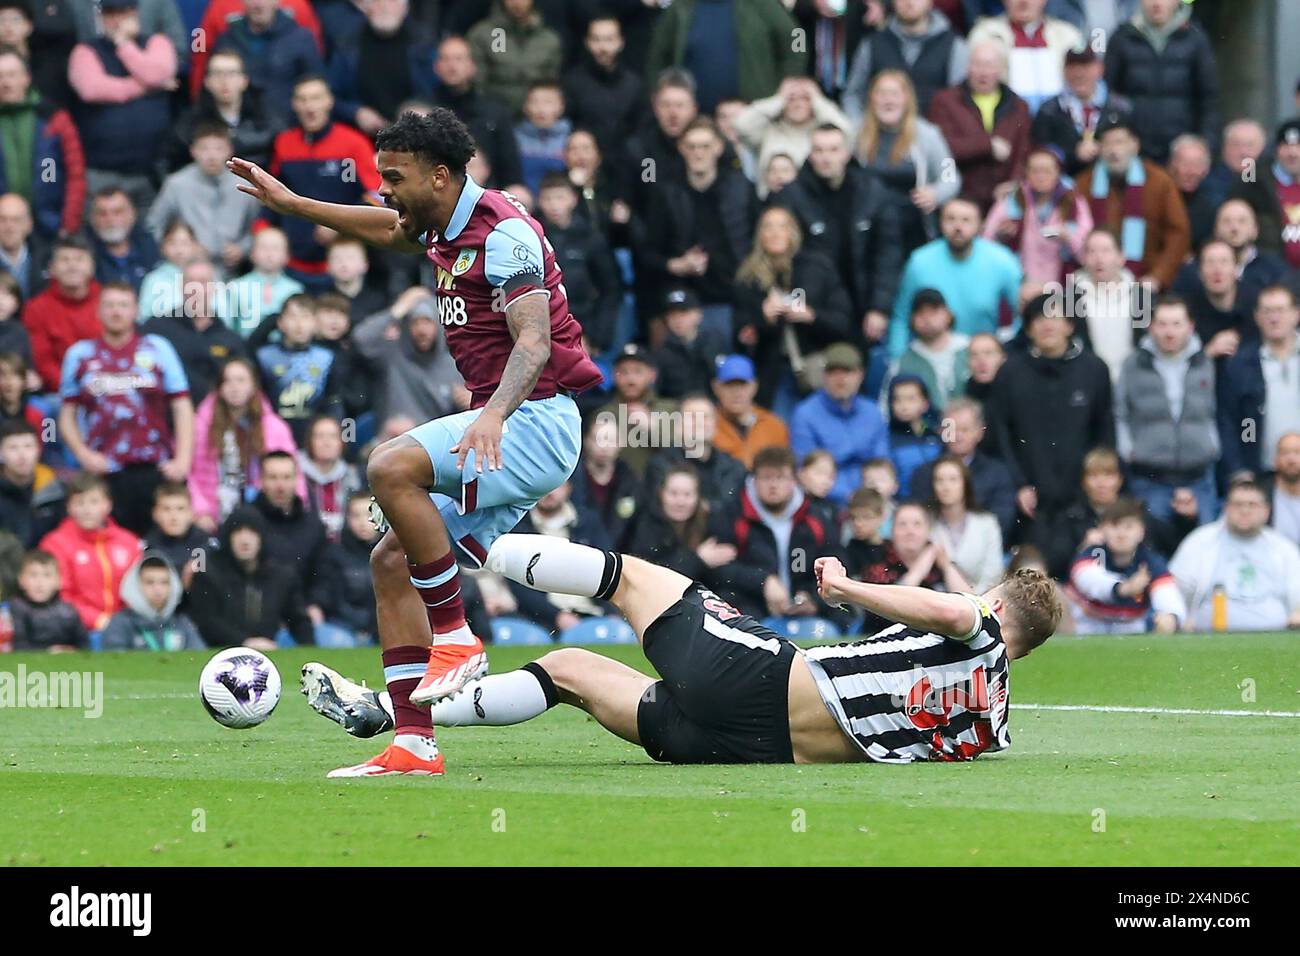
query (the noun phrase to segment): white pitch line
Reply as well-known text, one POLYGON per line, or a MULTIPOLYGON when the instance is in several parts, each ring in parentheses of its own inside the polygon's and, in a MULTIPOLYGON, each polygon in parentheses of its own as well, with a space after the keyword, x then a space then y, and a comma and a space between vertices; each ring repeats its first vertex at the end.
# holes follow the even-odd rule
POLYGON ((1300 718, 1300 712, 1280 711, 1173 708, 1096 705, 1056 705, 1025 703, 1020 704, 1012 703, 1011 709, 1042 711, 1116 713, 1205 716, 1291 718, 1300 718))
MULTIPOLYGON (((1283 718, 1300 718, 1300 712, 1285 711, 1174 708, 1109 705, 1058 705, 1031 703, 1013 703, 1010 707, 1014 710, 1067 712, 1081 712, 1166 715, 1283 718)), ((107 695, 106 700, 150 700, 193 699, 198 693, 162 693, 150 694, 107 695)))

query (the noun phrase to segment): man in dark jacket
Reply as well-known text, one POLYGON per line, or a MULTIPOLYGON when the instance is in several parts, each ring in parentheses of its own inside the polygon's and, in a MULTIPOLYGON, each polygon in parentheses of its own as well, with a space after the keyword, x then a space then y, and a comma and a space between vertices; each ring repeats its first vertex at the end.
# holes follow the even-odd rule
POLYGON ((576 128, 586 128, 593 132, 604 156, 616 156, 637 126, 644 110, 644 89, 640 77, 620 61, 624 40, 618 19, 610 15, 597 15, 588 24, 585 40, 585 53, 577 64, 564 72, 563 89, 568 116, 576 128))
POLYGON ((668 69, 654 80, 650 99, 652 114, 628 139, 621 164, 606 158, 606 169, 622 170, 624 181, 621 186, 633 208, 639 213, 646 211, 658 197, 657 183, 669 181, 681 181, 685 175, 685 164, 677 143, 688 125, 700 115, 695 94, 695 83, 690 74, 678 69, 668 69), (648 178, 643 174, 653 170, 653 178, 648 178))
POLYGON ((758 205, 752 185, 741 173, 722 164, 726 143, 713 120, 702 116, 689 124, 677 142, 686 168, 683 179, 659 180, 656 199, 633 224, 633 243, 638 265, 638 303, 653 309, 676 286, 692 288, 704 306, 704 328, 730 342, 732 334, 733 284, 737 268, 749 251, 758 205))
POLYGON ((441 82, 430 98, 431 104, 452 109, 467 125, 476 145, 485 155, 492 170, 491 182, 482 185, 498 188, 507 188, 521 182, 523 177, 518 145, 513 132, 513 119, 509 107, 496 97, 479 89, 476 84, 477 68, 467 41, 461 37, 447 37, 439 46, 433 68, 441 82))
POLYGON ((720 355, 726 351, 727 341, 701 328, 703 314, 700 301, 693 291, 684 288, 671 290, 666 296, 661 317, 665 331, 663 342, 653 355, 658 370, 657 391, 663 398, 680 400, 688 395, 706 393, 710 389, 720 355))
POLYGON ((1219 111, 1219 80, 1212 44, 1207 34, 1192 19, 1192 5, 1175 0, 1142 0, 1141 8, 1130 21, 1119 26, 1110 38, 1106 53, 1105 76, 1109 88, 1132 101, 1136 125, 1145 155, 1157 163, 1166 162, 1172 140, 1181 133, 1196 132, 1215 150, 1220 136, 1219 111))
POLYGON ((579 318, 593 353, 604 352, 610 345, 622 303, 623 283, 607 239, 585 216, 574 216, 580 198, 564 172, 553 172, 543 177, 537 195, 538 218, 542 223, 564 277, 564 283, 571 312, 579 318))
POLYGON ((324 573, 327 548, 327 535, 323 524, 315 513, 309 510, 297 495, 298 465, 292 454, 281 452, 267 452, 261 459, 261 491, 252 504, 265 521, 268 533, 264 545, 267 557, 278 565, 289 568, 294 571, 313 623, 318 624, 324 620, 322 605, 327 603, 328 578, 324 573))
POLYGON ((1097 126, 1101 117, 1110 111, 1129 112, 1132 104, 1100 82, 1103 74, 1103 63, 1090 44, 1066 53, 1064 71, 1065 89, 1057 96, 1046 101, 1035 115, 1032 128, 1032 139, 1037 145, 1056 145, 1065 157, 1064 169, 1071 177, 1076 176, 1094 162, 1101 151, 1096 136, 1097 126))
POLYGON ((137 214, 137 208, 126 190, 117 186, 107 186, 94 195, 90 215, 91 237, 95 260, 95 279, 102 284, 118 280, 130 284, 139 294, 144 277, 157 265, 161 257, 157 244, 137 214))
POLYGON ((1059 302, 1041 294, 1025 306, 1023 321, 1030 348, 1013 350, 995 377, 988 415, 1003 461, 1008 465, 1017 489, 1021 541, 1032 540, 1041 545, 1053 517, 1076 499, 1084 454, 1091 448, 1114 445, 1111 378, 1106 364, 1093 353, 1084 351, 1074 337, 1074 323, 1059 302))
POLYGON ((291 116, 291 99, 295 83, 303 76, 324 73, 324 67, 315 41, 310 32, 279 7, 277 0, 246 0, 244 13, 229 21, 227 28, 217 41, 213 53, 231 50, 241 55, 252 86, 262 92, 269 108, 284 120, 291 116))
POLYGON ((276 635, 284 628, 298 644, 312 644, 314 639, 312 621, 307 612, 297 576, 293 570, 263 552, 263 543, 267 537, 267 523, 261 512, 250 506, 240 506, 233 511, 221 527, 221 549, 210 556, 205 570, 195 574, 189 602, 189 613, 208 647, 249 646, 263 651, 276 648, 276 635))
MULTIPOLYGON (((570 483, 566 481, 541 498, 515 529, 517 533, 543 534, 604 550, 613 548, 609 536, 596 513, 572 503, 570 483)), ((584 617, 605 615, 606 609, 602 602, 574 595, 548 594, 507 581, 509 588, 516 601, 519 614, 551 631, 561 632, 578 623, 584 617)))
POLYGON ((423 97, 432 93, 433 77, 429 69, 434 47, 416 19, 410 15, 409 0, 372 0, 365 10, 366 21, 334 41, 328 69, 330 86, 336 97, 335 116, 371 135, 397 119, 400 104, 413 97, 423 97))
POLYGON ((837 127, 826 124, 813 132, 809 157, 794 182, 780 192, 778 202, 796 215, 803 232, 803 249, 819 252, 833 263, 850 296, 856 320, 850 322, 850 331, 875 342, 884 336, 903 264, 900 228, 895 208, 884 188, 868 173, 853 163, 846 135, 837 127))
POLYGON ((142 328, 142 332, 161 336, 171 343, 181 361, 188 379, 192 399, 196 405, 203 400, 215 384, 220 367, 228 358, 246 355, 244 340, 217 317, 215 271, 210 261, 200 260, 186 264, 182 273, 182 288, 184 295, 173 314, 156 316, 147 321, 142 328))
POLYGON ((32 85, 28 64, 12 50, 0 51, 0 144, 0 194, 16 193, 30 205, 35 232, 46 239, 77 232, 81 226, 86 196, 85 163, 80 136, 70 114, 44 98, 32 85), (58 170, 59 175, 49 175, 48 170, 58 170))
POLYGON ((1219 381, 1218 409, 1220 437, 1222 444, 1221 475, 1228 479, 1245 470, 1259 476, 1271 470, 1279 436, 1300 426, 1300 331, 1300 313, 1294 292, 1286 286, 1269 286, 1259 294, 1255 315, 1260 337, 1248 339, 1224 365, 1219 381))
POLYGON ((849 616, 843 611, 828 606, 819 598, 813 566, 814 558, 835 552, 836 543, 830 540, 830 534, 795 480, 795 457, 788 448, 772 447, 756 453, 753 473, 726 515, 726 525, 718 540, 736 547, 736 560, 717 570, 743 612, 760 619, 769 616, 785 617, 820 616, 843 624, 849 616))
MULTIPOLYGON (((942 431, 946 452, 960 458, 971 473, 975 501, 998 518, 1004 541, 1009 540, 1014 526, 1016 510, 1016 485, 1004 462, 981 449, 987 432, 983 408, 977 400, 960 396, 945 407, 942 431)), ((909 500, 928 502, 932 496, 933 461, 916 468, 911 477, 909 500)))
POLYGON ((1254 177, 1243 177, 1233 187, 1229 197, 1243 199, 1255 210, 1259 226, 1259 245, 1262 250, 1282 255, 1292 268, 1300 267, 1300 228, 1291 220, 1291 215, 1300 203, 1300 119, 1294 119, 1280 125, 1275 140, 1275 158, 1271 164, 1262 164, 1254 177))
POLYGON ((700 498, 708 502, 715 515, 735 505, 746 478, 745 467, 734 458, 714 448, 713 439, 716 429, 716 408, 704 394, 685 397, 680 406, 681 439, 660 450, 649 460, 645 475, 645 487, 655 494, 669 470, 677 465, 685 465, 695 471, 699 480, 700 498))

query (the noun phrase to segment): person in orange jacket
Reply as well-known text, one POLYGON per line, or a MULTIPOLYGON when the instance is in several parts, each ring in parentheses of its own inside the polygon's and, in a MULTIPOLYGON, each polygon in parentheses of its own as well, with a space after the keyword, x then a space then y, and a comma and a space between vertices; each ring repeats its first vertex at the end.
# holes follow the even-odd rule
POLYGON ((40 549, 52 553, 58 562, 62 584, 61 597, 76 608, 89 631, 100 631, 123 605, 120 594, 121 582, 139 555, 142 543, 135 535, 119 526, 109 518, 112 502, 106 482, 97 475, 81 472, 68 481, 68 517, 40 541, 40 549))

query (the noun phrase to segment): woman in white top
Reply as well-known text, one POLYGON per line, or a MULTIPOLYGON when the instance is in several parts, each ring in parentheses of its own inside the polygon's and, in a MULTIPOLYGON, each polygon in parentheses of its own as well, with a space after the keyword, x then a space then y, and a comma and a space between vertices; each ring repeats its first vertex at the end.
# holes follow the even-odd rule
POLYGON ((996 516, 978 509, 974 499, 972 479, 969 470, 960 458, 946 454, 936 460, 931 473, 931 496, 930 507, 933 514, 932 541, 943 547, 951 560, 972 585, 975 593, 982 593, 995 585, 1002 576, 1004 568, 1001 532, 996 516))

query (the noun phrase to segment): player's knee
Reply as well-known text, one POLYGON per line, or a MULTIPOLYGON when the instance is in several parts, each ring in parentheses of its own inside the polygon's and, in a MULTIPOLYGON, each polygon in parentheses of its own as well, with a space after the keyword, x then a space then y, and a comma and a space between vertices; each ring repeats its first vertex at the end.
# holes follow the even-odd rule
POLYGON ((367 463, 367 479, 370 487, 381 499, 384 492, 398 486, 416 481, 420 463, 419 457, 424 451, 403 436, 399 436, 383 443, 372 452, 367 463))
POLYGON ((580 695, 583 678, 589 672, 592 659, 600 656, 581 648, 570 647, 553 650, 539 658, 537 662, 544 669, 561 692, 580 695))

